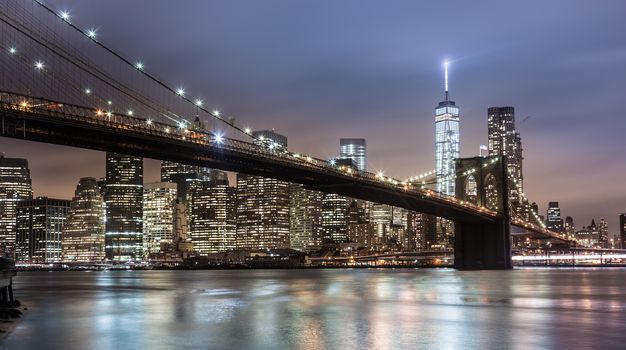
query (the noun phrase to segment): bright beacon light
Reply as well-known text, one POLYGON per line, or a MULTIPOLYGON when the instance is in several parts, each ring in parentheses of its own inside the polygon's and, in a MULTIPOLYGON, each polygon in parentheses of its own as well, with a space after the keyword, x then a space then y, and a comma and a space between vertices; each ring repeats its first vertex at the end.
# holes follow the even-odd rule
POLYGON ((203 101, 200 99, 196 99, 195 101, 195 105, 201 107, 203 105, 203 101))
POLYGON ((70 15, 68 11, 61 11, 59 14, 59 15, 63 20, 68 21, 70 17, 70 15))
POLYGON ((135 65, 136 69, 141 70, 143 70, 144 66, 144 64, 143 63, 139 61, 139 63, 138 61, 135 65))
POLYGON ((96 35, 97 34, 95 29, 91 29, 87 31, 87 36, 90 38, 95 39, 96 35))
POLYGON ((220 111, 216 109, 217 110, 213 110, 213 114, 217 117, 221 116, 220 115, 220 111))
POLYGON ((12 47, 9 48, 9 53, 11 54, 15 54, 17 52, 16 48, 12 47))
POLYGON ((446 60, 444 62, 444 69, 445 87, 445 92, 447 92, 449 91, 448 86, 448 72, 449 62, 450 61, 446 60))
POLYGON ((44 63, 41 61, 36 61, 34 65, 36 69, 40 70, 44 68, 44 63))
POLYGON ((215 142, 219 144, 223 143, 224 139, 223 135, 218 133, 215 136, 215 142))
POLYGON ((176 91, 177 94, 181 96, 182 96, 186 93, 185 92, 184 88, 178 88, 176 91))

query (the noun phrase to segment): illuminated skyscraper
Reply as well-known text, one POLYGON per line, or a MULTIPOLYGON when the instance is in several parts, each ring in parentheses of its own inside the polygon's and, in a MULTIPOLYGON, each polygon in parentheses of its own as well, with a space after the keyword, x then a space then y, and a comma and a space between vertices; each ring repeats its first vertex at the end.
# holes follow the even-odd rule
POLYGON ((161 243, 172 244, 174 236, 174 223, 175 207, 177 196, 177 184, 168 182, 145 183, 143 191, 143 251, 144 257, 148 257, 152 253, 158 253, 161 249, 161 243))
POLYGON ((32 198, 32 188, 27 159, 5 158, 3 154, 0 154, 0 253, 6 250, 13 251, 16 237, 16 209, 18 201, 32 198))
MULTIPOLYGON (((290 197, 289 190, 290 186, 288 182, 281 181, 274 179, 238 173, 237 178, 237 246, 241 249, 261 249, 290 248, 289 235, 289 211, 290 197)), ((271 130, 253 131, 253 136, 258 140, 267 144, 271 142, 272 149, 287 148, 287 138, 271 130)))
POLYGON ((340 138, 340 158, 348 159, 352 159, 356 167, 360 171, 366 171, 366 140, 361 138, 340 138))
POLYGON ((143 201, 143 159, 138 157, 124 155, 107 152, 106 157, 106 179, 103 185, 103 190, 106 209, 105 238, 105 249, 107 258, 116 261, 141 260, 143 247, 142 241, 143 235, 142 215, 143 201))
POLYGON ((488 108, 488 150, 490 156, 498 155, 507 157, 507 167, 509 172, 514 183, 509 186, 510 190, 510 201, 521 203, 519 191, 523 191, 522 160, 523 162, 521 136, 515 129, 515 112, 514 107, 506 106, 504 107, 492 107, 488 108))
POLYGON ((34 199, 28 199, 20 201, 17 206, 17 220, 15 253, 16 261, 20 262, 41 263, 47 263, 60 262, 62 257, 62 229, 66 221, 70 205, 70 200, 56 199, 44 197, 38 197, 34 199))
POLYGON ((459 107, 455 105, 454 101, 449 100, 448 81, 448 62, 445 62, 445 100, 439 103, 435 110, 436 148, 436 190, 450 196, 455 196, 455 180, 453 177, 455 174, 455 159, 459 158, 460 151, 459 130, 459 107))
POLYGON ((622 246, 621 249, 626 249, 626 213, 623 213, 619 215, 619 235, 622 246))
POLYGON ((219 181, 200 181, 190 188, 189 205, 191 209, 190 222, 190 235, 194 250, 201 255, 205 256, 211 253, 216 253, 237 249, 236 205, 237 201, 236 192, 236 188, 229 186, 228 179, 223 179, 219 181))
POLYGON ((336 194, 324 194, 322 201, 322 220, 323 242, 325 244, 346 242, 348 238, 348 223, 349 225, 348 209, 349 199, 346 197, 340 196, 336 194))
POLYGON ((302 251, 318 250, 322 244, 322 203, 323 193, 305 189, 302 185, 296 184, 291 184, 290 195, 290 240, 291 248, 302 251))
POLYGON ((63 228, 62 241, 62 253, 63 261, 72 262, 97 262, 102 261, 105 257, 105 223, 104 219, 105 213, 104 202, 95 178, 88 177, 81 178, 76 188, 74 197, 71 202, 68 217, 63 228))
MULTIPOLYGON (((555 232, 564 232, 563 218, 561 218, 561 214, 558 202, 549 202, 549 206, 547 212, 547 218, 546 225, 547 229, 551 230, 555 232)), ((595 226, 595 222, 593 225, 595 226)))

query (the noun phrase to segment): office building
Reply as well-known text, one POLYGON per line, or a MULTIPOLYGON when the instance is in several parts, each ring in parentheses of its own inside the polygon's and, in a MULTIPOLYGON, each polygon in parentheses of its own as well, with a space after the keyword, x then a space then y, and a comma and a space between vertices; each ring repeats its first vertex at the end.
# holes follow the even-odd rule
POLYGON ((102 186, 106 208, 105 239, 105 250, 107 259, 115 261, 129 261, 143 259, 143 217, 142 213, 143 205, 143 158, 107 152, 106 157, 106 178, 102 186))
POLYGON ((436 153, 435 156, 436 162, 435 166, 436 176, 436 191, 451 196, 455 196, 455 181, 453 177, 455 174, 455 159, 459 158, 460 153, 459 124, 459 108, 454 101, 449 99, 448 82, 448 62, 445 63, 445 100, 439 103, 435 110, 435 144, 436 153))
POLYGON ((20 201, 17 205, 17 217, 15 251, 16 262, 41 263, 49 263, 60 262, 62 258, 62 230, 68 215, 70 204, 69 200, 46 198, 48 197, 39 197, 32 199, 27 199, 20 201))
POLYGON ((104 201, 97 183, 96 179, 91 177, 86 177, 80 179, 75 191, 75 194, 71 202, 68 216, 63 227, 62 236, 62 260, 66 262, 93 263, 105 260, 105 210, 104 201))
POLYGON ((488 151, 490 156, 507 156, 507 167, 510 178, 513 182, 509 188, 509 194, 511 202, 522 204, 521 192, 523 192, 523 181, 522 164, 523 160, 522 151, 521 137, 515 128, 515 112, 514 107, 508 106, 503 107, 492 107, 488 108, 488 151))
POLYGON ((162 251, 161 244, 171 245, 174 241, 175 208, 177 197, 177 184, 169 182, 144 183, 143 192, 143 250, 144 258, 149 258, 150 255, 162 251))
POLYGON ((348 159, 352 159, 358 171, 366 171, 366 140, 361 138, 340 138, 340 158, 348 159))
MULTIPOLYGON (((288 182, 246 174, 237 173, 237 248, 251 250, 285 248, 290 248, 289 234, 290 222, 289 224, 290 186, 288 182)), ((287 137, 270 130, 253 131, 252 134, 257 142, 271 145, 272 149, 287 148, 287 137)))
POLYGON ((27 159, 11 158, 6 158, 4 154, 0 154, 0 253, 5 253, 12 255, 14 250, 16 235, 17 204, 20 200, 32 198, 32 187, 27 159))
POLYGON ((323 234, 322 227, 322 205, 323 193, 305 189, 302 185, 296 184, 290 184, 290 204, 289 208, 290 216, 290 240, 291 248, 305 252, 320 249, 322 244, 322 238, 323 234))
POLYGON ((556 232, 564 232, 564 228, 563 221, 561 218, 561 214, 558 202, 549 202, 547 213, 547 217, 546 226, 549 230, 556 232))
POLYGON ((189 199, 190 215, 190 236, 194 251, 203 256, 213 253, 223 252, 237 249, 237 213, 236 209, 237 197, 237 193, 235 188, 230 186, 227 180, 219 181, 201 181, 196 183, 191 187, 189 199))
POLYGON ((621 249, 625 249, 626 245, 626 213, 621 213, 623 214, 619 214, 619 232, 620 242, 622 245, 621 249))
POLYGON ((323 242, 325 244, 342 243, 348 241, 348 207, 350 200, 346 197, 340 196, 336 194, 324 194, 322 201, 322 220, 323 242))

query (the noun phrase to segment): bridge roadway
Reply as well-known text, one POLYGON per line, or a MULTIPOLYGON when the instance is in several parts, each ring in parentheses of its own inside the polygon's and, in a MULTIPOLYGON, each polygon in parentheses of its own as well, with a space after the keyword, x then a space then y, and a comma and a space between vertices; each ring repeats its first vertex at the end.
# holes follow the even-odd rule
MULTIPOLYGON (((391 178, 336 165, 329 161, 290 152, 266 139, 259 144, 225 137, 201 130, 193 130, 191 123, 186 128, 126 115, 114 114, 97 109, 57 102, 9 92, 0 92, 1 135, 7 137, 126 154, 261 176, 302 184, 309 189, 390 205, 437 216, 457 222, 480 223, 489 224, 500 218, 500 214, 469 202, 465 202, 391 178)), ((528 223, 514 220, 513 224, 531 231, 538 235, 563 240, 562 236, 528 223)))

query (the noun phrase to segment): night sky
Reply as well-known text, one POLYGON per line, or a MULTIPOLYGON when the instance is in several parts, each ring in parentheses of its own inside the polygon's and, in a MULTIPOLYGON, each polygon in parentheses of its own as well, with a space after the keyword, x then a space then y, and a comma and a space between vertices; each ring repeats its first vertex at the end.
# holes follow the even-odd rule
MULTIPOLYGON (((509 105, 516 107, 517 129, 521 133, 524 150, 525 193, 545 212, 548 201, 560 201, 563 216, 572 215, 578 229, 593 218, 607 217, 612 234, 617 232, 617 214, 626 211, 626 115, 624 103, 626 96, 626 1, 429 1, 232 1, 97 0, 87 1, 49 0, 54 8, 71 11, 72 22, 82 27, 98 27, 98 40, 144 62, 147 70, 175 86, 183 84, 191 95, 203 97, 205 103, 236 117, 238 123, 258 129, 274 128, 289 138, 289 149, 325 158, 338 154, 340 136, 367 138, 369 171, 383 170, 390 176, 405 178, 434 168, 434 107, 443 97, 442 60, 451 60, 450 95, 461 108, 461 156, 474 156, 487 138, 487 107, 509 105)), ((104 153, 0 138, 0 150, 11 156, 29 159, 35 194, 70 198, 80 176, 104 176, 104 153)), ((145 180, 158 180, 158 161, 146 161, 145 180)))

